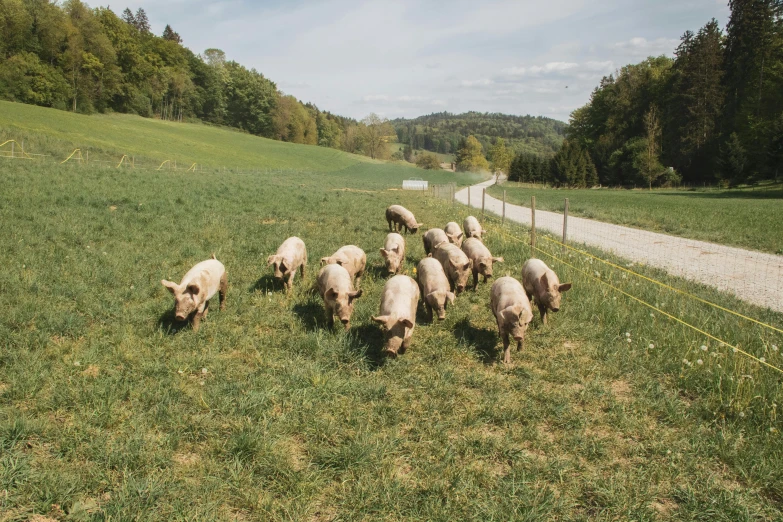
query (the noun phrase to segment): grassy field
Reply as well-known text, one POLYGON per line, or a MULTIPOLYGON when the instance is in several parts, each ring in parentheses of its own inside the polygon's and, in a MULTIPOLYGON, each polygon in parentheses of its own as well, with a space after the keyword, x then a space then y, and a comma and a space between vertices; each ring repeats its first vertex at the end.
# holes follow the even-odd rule
POLYGON ((569 198, 569 213, 572 215, 711 242, 748 248, 771 253, 783 254, 783 220, 777 218, 783 206, 783 189, 737 190, 619 190, 538 189, 517 188, 509 184, 502 187, 492 187, 487 191, 495 197, 502 198, 502 192, 506 189, 508 201, 529 206, 531 196, 535 196, 537 209, 563 212, 565 198, 569 198))
MULTIPOLYGON (((454 154, 447 154, 437 153, 429 151, 423 150, 419 150, 418 153, 427 153, 435 155, 441 163, 450 163, 455 161, 455 157, 454 154)), ((402 152, 405 144, 397 143, 389 143, 388 146, 391 154, 398 151, 402 152)))
MULTIPOLYGON (((547 328, 533 321, 523 353, 513 353, 511 366, 498 365, 500 345, 484 285, 459 297, 442 324, 418 323, 410 352, 393 361, 381 357, 382 333, 369 317, 377 312, 383 280, 379 250, 387 231, 382 211, 391 203, 406 204, 427 227, 464 217, 464 210, 419 194, 388 189, 381 180, 394 175, 390 167, 365 163, 329 172, 301 172, 296 176, 261 176, 243 172, 161 173, 15 163, 2 163, 0 255, 0 455, 0 521, 27 520, 34 514, 65 520, 779 520, 783 515, 783 425, 776 409, 783 399, 779 377, 695 334, 554 263, 562 278, 576 284, 547 328), (317 260, 349 242, 366 249, 369 268, 349 332, 326 329, 320 299, 306 291, 317 273, 317 260), (171 295, 159 284, 162 278, 178 280, 195 263, 215 252, 229 273, 227 310, 213 309, 198 333, 173 322, 171 295), (263 260, 290 234, 304 238, 309 250, 310 272, 289 297, 272 278, 263 260)), ((601 276, 781 367, 781 337, 608 272, 601 276)), ((517 274, 530 251, 489 225, 488 247, 506 260, 495 272, 517 274)), ((753 308, 705 288, 680 283, 695 293, 779 326, 783 317, 753 308)), ((420 235, 409 237, 408 272, 423 254, 420 235)), ((578 267, 601 272, 585 260, 571 259, 578 267)))

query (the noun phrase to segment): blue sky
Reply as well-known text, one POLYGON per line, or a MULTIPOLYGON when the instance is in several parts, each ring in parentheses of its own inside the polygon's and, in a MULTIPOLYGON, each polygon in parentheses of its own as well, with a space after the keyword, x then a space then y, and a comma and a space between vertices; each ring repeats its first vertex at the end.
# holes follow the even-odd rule
POLYGON ((684 30, 697 30, 713 17, 724 27, 729 16, 728 0, 671 0, 421 1, 405 0, 394 2, 339 0, 274 2, 181 0, 151 2, 135 0, 111 7, 119 14, 125 7, 145 9, 157 35, 168 22, 183 38, 185 45, 197 53, 214 46, 225 51, 228 58, 259 71, 277 83, 280 90, 339 114, 360 118, 373 111, 389 118, 414 116, 440 111, 461 112, 469 110, 539 115, 567 120, 571 111, 585 104, 601 77, 626 64, 637 62, 650 55, 671 54, 684 30))

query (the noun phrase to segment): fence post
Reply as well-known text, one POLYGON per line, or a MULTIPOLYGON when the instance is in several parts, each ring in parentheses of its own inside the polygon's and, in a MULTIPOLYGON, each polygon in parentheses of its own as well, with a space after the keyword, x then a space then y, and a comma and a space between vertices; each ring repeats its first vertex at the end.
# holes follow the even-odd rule
POLYGON ((486 188, 483 188, 482 191, 482 219, 484 219, 485 209, 485 202, 486 192, 486 188))
POLYGON ((535 212, 535 196, 532 196, 531 199, 531 255, 534 256, 536 240, 535 212))
POLYGON ((503 193, 503 198, 502 217, 502 225, 506 224, 505 223, 506 211, 506 190, 504 190, 503 193))

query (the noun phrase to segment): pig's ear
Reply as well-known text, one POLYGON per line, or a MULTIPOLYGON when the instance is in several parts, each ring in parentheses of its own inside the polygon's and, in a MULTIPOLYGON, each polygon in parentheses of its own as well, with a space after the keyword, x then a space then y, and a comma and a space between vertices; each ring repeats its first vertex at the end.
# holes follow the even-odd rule
POLYGON ((332 288, 330 288, 325 292, 324 297, 327 299, 334 299, 338 296, 338 292, 337 292, 332 288))
POLYGON ((399 253, 400 249, 399 245, 395 245, 391 250, 395 252, 395 253, 399 253))
POLYGON ((561 292, 565 292, 571 289, 572 287, 572 283, 564 283, 566 284, 561 284, 559 287, 559 291, 561 292))
POLYGON ((199 285, 196 283, 192 283, 187 287, 186 291, 195 295, 199 294, 201 289, 199 285))
POLYGON ((417 223, 417 229, 420 228, 422 228, 424 225, 424 223, 417 223))
POLYGON ((272 264, 276 261, 277 256, 275 255, 270 255, 267 259, 267 264, 268 266, 272 264))
POLYGON ((446 297, 447 301, 451 304, 453 305, 456 299, 456 295, 455 294, 451 292, 447 292, 446 297))
POLYGON ((322 266, 323 266, 327 264, 330 258, 328 257, 324 257, 320 259, 321 265, 322 266))
POLYGON ((432 258, 432 256, 433 258, 432 253, 430 253, 426 256, 429 258, 432 258))
POLYGON ((413 322, 408 319, 400 319, 398 322, 402 324, 407 328, 413 328, 414 326, 413 322))
POLYGON ((342 260, 338 259, 339 260, 335 260, 335 263, 340 266, 343 266, 345 262, 346 261, 342 260))
POLYGON ((349 299, 351 300, 359 298, 363 295, 363 290, 360 289, 360 290, 352 292, 349 292, 348 295, 349 299))
POLYGON ((501 257, 496 257, 492 258, 493 262, 498 263, 504 263, 504 259, 501 255, 501 257))
POLYGON ((519 314, 515 311, 513 307, 508 307, 501 311, 500 314, 507 323, 513 323, 517 322, 519 318, 519 314))
POLYGON ((486 268, 488 264, 484 261, 479 261, 478 266, 479 264, 479 268, 486 268))
POLYGON ((455 237, 457 238, 455 239, 459 239, 458 240, 462 238, 463 238, 464 234, 465 233, 461 233, 455 237))
POLYGON ((390 318, 389 316, 384 316, 374 317, 375 316, 371 317, 372 321, 373 321, 385 327, 386 327, 390 318))
POLYGON ((463 269, 465 270, 469 270, 471 268, 472 260, 470 260, 464 265, 463 269))
POLYGON ((174 294, 178 293, 179 287, 180 286, 175 283, 167 280, 161 280, 161 284, 165 287, 173 294, 174 294))
POLYGON ((523 309, 522 313, 520 316, 520 323, 526 325, 528 325, 533 320, 533 316, 532 311, 527 309, 523 309))
POLYGON ((549 283, 546 272, 541 277, 541 281, 544 287, 545 288, 549 288, 549 283))
POLYGON ((384 248, 380 248, 379 251, 382 256, 382 257, 387 258, 388 256, 388 251, 385 249, 384 248))

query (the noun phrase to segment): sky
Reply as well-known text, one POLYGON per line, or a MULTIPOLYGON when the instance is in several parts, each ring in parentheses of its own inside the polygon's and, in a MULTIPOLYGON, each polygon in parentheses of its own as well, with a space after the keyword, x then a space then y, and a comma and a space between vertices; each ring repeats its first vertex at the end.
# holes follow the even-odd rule
POLYGON ((221 48, 230 59, 257 70, 276 83, 281 91, 334 113, 359 119, 372 112, 391 119, 447 111, 454 113, 475 111, 552 117, 566 122, 572 110, 584 105, 601 78, 630 63, 636 63, 651 55, 672 54, 685 30, 696 31, 714 17, 724 28, 729 16, 728 0, 593 0, 441 1, 419 0, 382 1, 330 0, 311 1, 185 0, 158 1, 126 0, 124 5, 109 6, 119 14, 125 7, 146 9, 153 31, 159 35, 168 23, 183 37, 183 44, 198 54, 209 48, 221 48))

